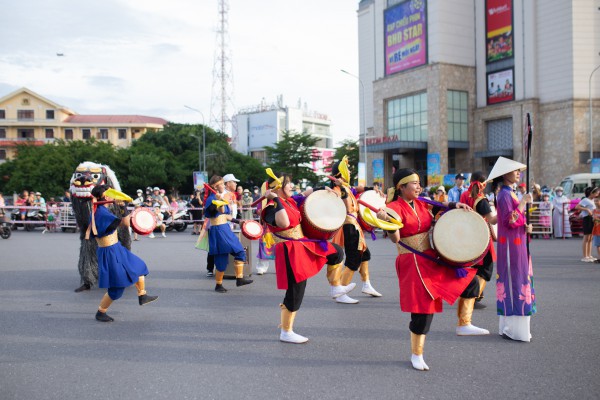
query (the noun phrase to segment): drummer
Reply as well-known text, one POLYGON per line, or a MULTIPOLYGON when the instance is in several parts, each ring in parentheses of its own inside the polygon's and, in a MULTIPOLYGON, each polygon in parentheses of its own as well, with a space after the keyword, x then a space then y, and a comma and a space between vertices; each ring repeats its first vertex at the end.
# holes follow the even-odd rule
POLYGON ((230 212, 228 203, 224 198, 224 182, 222 176, 214 175, 209 182, 211 190, 205 188, 204 213, 210 222, 210 229, 208 230, 209 244, 209 249, 208 254, 214 256, 214 261, 217 271, 214 275, 215 277, 215 291, 219 293, 224 293, 228 291, 222 285, 224 274, 228 264, 229 253, 234 256, 234 262, 236 278, 236 286, 241 286, 249 284, 254 281, 243 277, 243 268, 246 257, 246 253, 239 240, 234 234, 229 223, 233 218, 230 212), (219 202, 223 202, 222 206, 219 202))
MULTIPOLYGON (((129 226, 130 216, 128 215, 121 219, 113 215, 104 204, 97 206, 89 224, 98 244, 97 255, 98 259, 99 287, 108 289, 102 298, 95 317, 100 322, 113 322, 113 318, 107 315, 107 310, 114 300, 118 299, 123 295, 125 288, 135 284, 138 294, 139 305, 142 306, 157 300, 158 296, 148 296, 145 289, 145 276, 149 273, 146 265, 143 260, 136 256, 119 243, 117 236, 117 227, 121 224, 129 226)), ((106 200, 104 193, 110 187, 106 185, 97 185, 92 191, 92 195, 97 200, 106 200)))
MULTIPOLYGON (((471 324, 472 316, 476 300, 479 296, 483 297, 483 290, 491 278, 493 271, 493 263, 496 258, 493 242, 490 232, 489 245, 482 260, 476 265, 477 273, 473 280, 461 295, 458 301, 457 313, 458 321, 456 329, 456 334, 460 336, 485 335, 489 334, 488 330, 477 327, 471 324)), ((492 214, 492 211, 484 192, 487 177, 482 171, 477 171, 472 174, 470 187, 461 196, 461 201, 473 208, 479 214, 490 224, 495 225, 497 222, 497 216, 492 214)))
POLYGON ((301 216, 297 201, 302 201, 303 195, 292 197, 293 184, 290 175, 284 174, 279 176, 270 174, 268 182, 268 190, 264 193, 268 201, 261 213, 261 220, 268 225, 269 232, 266 238, 271 238, 275 243, 275 261, 277 285, 278 289, 285 289, 286 293, 282 304, 280 304, 281 312, 280 341, 297 344, 307 342, 308 338, 295 333, 292 328, 296 314, 300 307, 304 296, 307 279, 317 274, 325 263, 332 265, 341 264, 344 254, 340 246, 325 241, 313 240, 305 238, 300 224, 301 216), (325 246, 324 250, 321 245, 325 246))
MULTIPOLYGON (((442 299, 452 305, 473 279, 476 271, 472 269, 467 270, 456 269, 438 264, 422 255, 436 257, 435 251, 430 247, 429 232, 432 224, 433 216, 426 201, 418 196, 421 191, 420 178, 414 169, 399 169, 394 173, 393 180, 395 192, 391 202, 387 206, 397 213, 403 225, 401 229, 389 233, 389 238, 395 243, 401 241, 413 248, 413 252, 398 244, 398 256, 396 260, 396 268, 400 290, 400 304, 402 312, 411 312, 411 320, 409 327, 411 334, 411 362, 414 369, 421 370, 430 370, 423 357, 423 349, 426 335, 430 328, 434 313, 442 313, 442 299)), ((441 203, 451 209, 456 208, 471 209, 468 205, 460 203, 441 203)), ((389 221, 389 215, 382 210, 376 214, 378 218, 389 221)))
POLYGON ((359 302, 344 293, 339 296, 339 291, 354 287, 351 283, 354 273, 359 270, 363 284, 362 292, 373 297, 382 297, 380 293, 374 289, 370 282, 369 275, 369 260, 372 258, 365 239, 364 233, 357 220, 359 207, 353 189, 349 186, 350 174, 348 163, 348 157, 344 156, 341 161, 332 165, 332 176, 337 179, 332 184, 335 190, 345 203, 347 215, 342 229, 338 230, 332 241, 337 244, 344 247, 346 256, 344 269, 336 268, 331 271, 329 266, 327 275, 331 286, 331 295, 338 303, 354 304, 359 302), (337 281, 341 282, 340 286, 333 285, 337 281))

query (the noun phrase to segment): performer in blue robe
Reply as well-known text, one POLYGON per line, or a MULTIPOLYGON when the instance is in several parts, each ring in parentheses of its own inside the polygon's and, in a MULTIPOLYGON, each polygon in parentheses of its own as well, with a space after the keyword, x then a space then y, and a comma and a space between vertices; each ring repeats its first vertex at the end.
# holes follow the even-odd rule
POLYGON ((205 195, 204 208, 205 216, 210 219, 209 240, 209 255, 214 256, 215 265, 217 270, 215 274, 215 292, 224 293, 227 291, 222 284, 224 274, 227 267, 229 254, 234 255, 234 262, 236 278, 236 285, 241 286, 249 284, 254 281, 243 277, 243 268, 246 257, 246 253, 238 238, 233 232, 229 223, 232 219, 229 206, 225 205, 220 206, 212 202, 223 201, 224 183, 223 178, 215 175, 210 180, 210 186, 205 188, 205 195))
MULTIPOLYGON (((97 321, 110 322, 115 320, 106 314, 108 308, 113 301, 121 297, 126 287, 136 285, 140 306, 150 303, 158 299, 158 296, 148 296, 145 289, 145 277, 149 272, 144 261, 129 251, 117 239, 117 228, 122 224, 129 226, 130 215, 126 216, 122 219, 114 215, 103 205, 97 205, 90 223, 94 237, 98 244, 97 252, 99 284, 99 288, 107 288, 107 292, 101 300, 96 316, 97 321)), ((106 185, 98 185, 92 191, 92 195, 98 200, 106 200, 103 193, 110 187, 106 185)))

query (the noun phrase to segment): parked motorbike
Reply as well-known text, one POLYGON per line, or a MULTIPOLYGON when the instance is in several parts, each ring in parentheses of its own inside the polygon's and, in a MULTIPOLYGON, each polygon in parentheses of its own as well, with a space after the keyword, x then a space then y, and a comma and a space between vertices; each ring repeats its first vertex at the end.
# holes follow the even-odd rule
POLYGON ((22 223, 21 222, 20 209, 15 208, 11 213, 11 222, 12 220, 11 229, 13 230, 17 230, 18 228, 22 228, 26 225, 22 223))
POLYGON ((167 231, 172 231, 174 228, 178 232, 182 232, 186 230, 189 223, 189 218, 187 209, 183 208, 178 210, 173 216, 166 219, 164 223, 167 231))
MULTIPOLYGON (((46 218, 45 213, 43 213, 36 209, 31 209, 27 211, 26 220, 26 221, 37 222, 45 222, 46 218)), ((43 224, 30 223, 26 223, 28 224, 25 224, 25 230, 28 231, 33 231, 36 227, 37 226, 43 226, 43 224)))
POLYGON ((3 220, 0 224, 0 237, 2 237, 4 239, 8 239, 11 235, 11 224, 3 220))

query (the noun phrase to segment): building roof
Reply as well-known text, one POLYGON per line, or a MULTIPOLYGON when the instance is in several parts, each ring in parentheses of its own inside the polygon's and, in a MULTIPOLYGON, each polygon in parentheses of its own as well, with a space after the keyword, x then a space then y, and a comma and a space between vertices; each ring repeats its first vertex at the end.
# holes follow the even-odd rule
POLYGON ((121 123, 126 124, 150 124, 165 125, 169 122, 164 119, 156 117, 152 117, 137 115, 72 115, 63 122, 69 123, 98 124, 98 123, 113 124, 117 124, 121 123))
POLYGON ((22 93, 26 93, 41 100, 62 111, 68 114, 75 114, 75 112, 66 107, 52 101, 38 94, 27 88, 23 87, 10 93, 0 98, 0 103, 10 99, 22 93))

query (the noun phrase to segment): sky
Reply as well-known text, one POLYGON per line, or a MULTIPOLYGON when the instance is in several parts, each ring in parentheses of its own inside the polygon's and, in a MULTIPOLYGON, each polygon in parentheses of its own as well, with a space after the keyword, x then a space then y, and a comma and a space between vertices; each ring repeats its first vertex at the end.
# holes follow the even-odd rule
MULTIPOLYGON (((80 114, 130 114, 160 117, 177 123, 210 123, 213 86, 213 71, 219 24, 219 0, 0 0, 4 5, 0 16, 0 80, 0 98, 23 86, 80 114), (184 107, 199 109, 201 114, 184 107)), ((231 68, 231 104, 229 113, 265 102, 269 104, 276 103, 278 95, 283 97, 283 104, 292 107, 301 106, 329 116, 335 142, 359 137, 359 81, 339 70, 358 75, 357 11, 358 0, 228 0, 229 57, 231 68)), ((219 115, 219 109, 213 109, 213 115, 219 115)))

